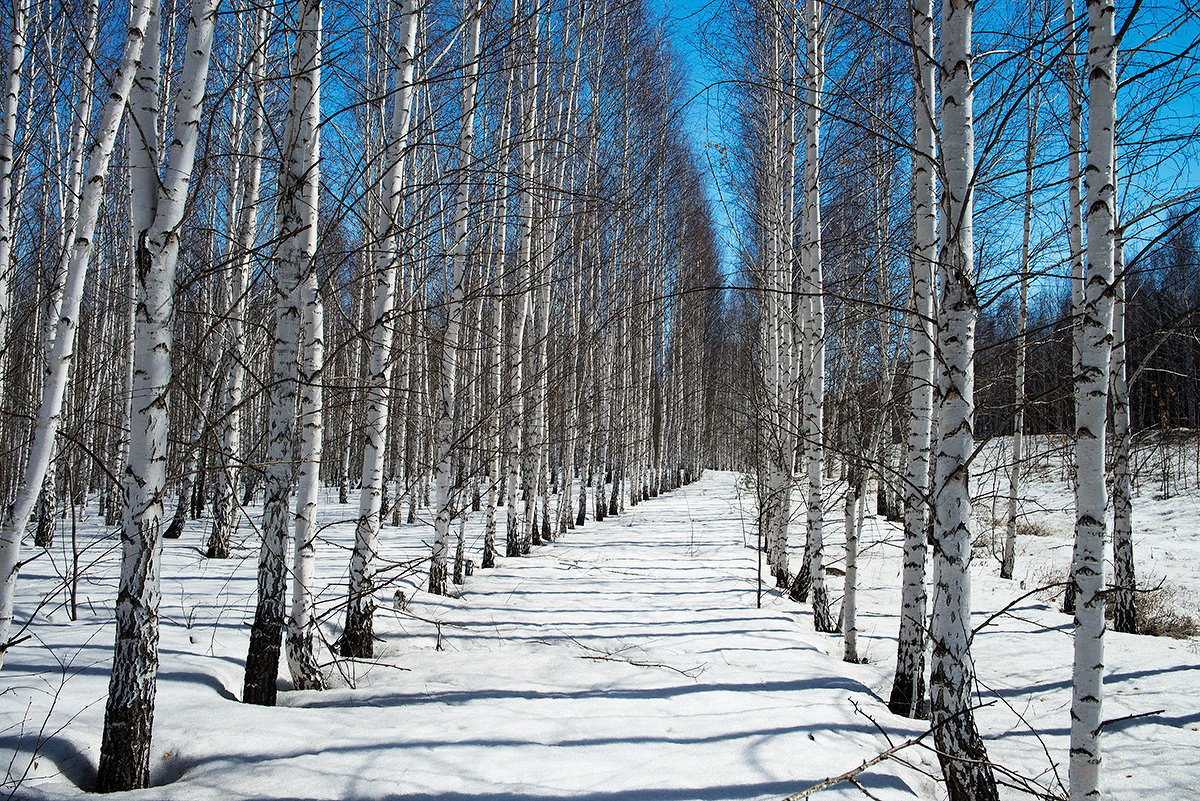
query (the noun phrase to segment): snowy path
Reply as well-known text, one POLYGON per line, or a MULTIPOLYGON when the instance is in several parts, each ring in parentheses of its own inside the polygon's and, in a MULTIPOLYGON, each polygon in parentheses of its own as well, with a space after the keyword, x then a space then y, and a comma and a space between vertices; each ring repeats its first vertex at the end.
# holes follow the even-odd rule
MULTIPOLYGON (((876 754, 888 745, 862 709, 899 741, 923 730, 922 724, 889 715, 881 699, 891 684, 900 567, 897 528, 873 517, 866 521, 860 570, 860 649, 870 664, 843 664, 840 638, 813 633, 809 612, 771 591, 756 610, 752 499, 739 494, 733 473, 709 473, 698 483, 567 534, 563 540, 470 578, 460 599, 414 592, 417 575, 400 580, 412 599, 405 615, 386 607, 376 614, 379 660, 357 666, 354 686, 320 692, 283 692, 279 708, 249 707, 238 702, 255 586, 254 530, 245 524, 238 560, 212 561, 198 556, 207 521, 196 521, 164 554, 161 658, 153 788, 127 796, 139 799, 318 799, 632 801, 775 801, 876 754)), ((111 648, 114 554, 92 516, 79 530, 87 561, 109 549, 81 587, 80 620, 71 623, 62 607, 63 545, 22 572, 21 620, 50 592, 34 631, 40 641, 14 649, 0 679, 0 758, 20 777, 39 737, 44 740, 17 797, 79 800, 94 778, 111 648)), ((1193 703, 1200 667, 1197 642, 1110 634, 1106 638, 1105 719, 1165 710, 1163 714, 1114 723, 1105 732, 1104 797, 1127 800, 1200 798, 1200 718, 1193 703)), ((985 693, 978 721, 993 760, 1054 786, 1048 753, 1065 777, 1071 653, 1070 618, 1030 596, 975 637, 974 659, 985 693)), ((336 622, 352 525, 349 507, 327 502, 321 509, 323 606, 336 622)), ((937 788, 916 771, 890 762, 862 775, 862 784, 879 799, 937 799, 937 788)), ((1001 581, 983 553, 972 566, 975 626, 1026 591, 1020 582, 1001 581)), ((1030 585, 1067 551, 1060 537, 1026 540, 1017 573, 1030 585)), ((397 563, 425 555, 428 523, 385 530, 382 557, 397 563)), ((830 561, 840 557, 840 503, 833 497, 826 533, 830 561)), ((1148 544, 1181 536, 1146 517, 1143 532, 1148 544)), ((851 786, 822 792, 817 800, 865 798, 851 786)), ((936 771, 931 753, 913 750, 911 758, 936 771)), ((473 550, 478 553, 478 519, 467 529, 473 550)))
MULTIPOLYGON (((743 545, 737 493, 728 474, 711 474, 697 484, 570 533, 563 541, 474 576, 461 599, 442 599, 417 592, 407 611, 441 625, 443 650, 436 650, 436 626, 384 609, 377 617, 377 632, 384 640, 380 664, 361 670, 354 689, 282 694, 279 709, 250 708, 237 702, 244 637, 229 612, 209 636, 202 621, 191 631, 166 624, 155 738, 160 786, 129 797, 199 799, 274 798, 430 799, 438 801, 529 797, 599 801, 779 798, 856 764, 887 745, 866 718, 855 714, 851 701, 887 716, 867 685, 872 668, 841 664, 820 648, 840 649, 839 640, 813 635, 802 611, 755 610, 754 550, 743 545)), ((84 713, 91 726, 74 726, 43 750, 73 780, 86 782, 93 767, 101 703, 84 713)), ((864 777, 863 784, 883 799, 919 797, 885 769, 864 777)), ((227 598, 252 592, 252 558, 223 586, 227 598)), ((39 786, 51 797, 76 795, 74 788, 52 781, 39 786)), ((165 580, 164 606, 172 605, 172 579, 165 580)), ((212 569, 189 557, 192 568, 212 569)), ((844 797, 863 797, 849 787, 844 797)))

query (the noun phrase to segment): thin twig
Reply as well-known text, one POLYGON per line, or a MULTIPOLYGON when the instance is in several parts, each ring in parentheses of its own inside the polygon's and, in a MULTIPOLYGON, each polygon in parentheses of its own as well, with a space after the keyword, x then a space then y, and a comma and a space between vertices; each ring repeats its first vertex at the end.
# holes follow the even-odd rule
POLYGON ((682 669, 669 665, 661 663, 651 663, 622 658, 614 655, 594 654, 596 655, 586 654, 576 656, 580 658, 599 661, 607 661, 620 662, 641 667, 655 667, 668 669, 674 671, 690 678, 696 678, 703 670, 703 666, 698 666, 686 669, 682 669))
POLYGON ((786 797, 783 801, 797 801, 808 798, 814 793, 845 782, 849 782, 862 789, 856 779, 859 774, 872 767, 891 758, 897 753, 912 746, 920 744, 922 740, 932 733, 932 728, 917 736, 892 747, 863 762, 858 766, 840 775, 828 778, 792 795, 786 797))
POLYGON ((1109 719, 1102 722, 1099 728, 1100 731, 1111 724, 1131 720, 1160 715, 1167 711, 1164 709, 1132 714, 1120 717, 1109 719))

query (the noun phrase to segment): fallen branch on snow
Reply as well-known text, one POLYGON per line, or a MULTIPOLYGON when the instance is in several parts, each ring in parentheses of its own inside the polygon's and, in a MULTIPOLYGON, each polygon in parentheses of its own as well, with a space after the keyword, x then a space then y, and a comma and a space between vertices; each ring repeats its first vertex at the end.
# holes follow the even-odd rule
POLYGON ((692 668, 684 669, 661 663, 651 663, 632 660, 613 655, 597 654, 593 655, 589 654, 577 655, 578 658, 600 661, 607 661, 620 662, 641 667, 652 667, 663 668, 671 670, 693 679, 699 676, 704 670, 704 666, 697 666, 692 668))

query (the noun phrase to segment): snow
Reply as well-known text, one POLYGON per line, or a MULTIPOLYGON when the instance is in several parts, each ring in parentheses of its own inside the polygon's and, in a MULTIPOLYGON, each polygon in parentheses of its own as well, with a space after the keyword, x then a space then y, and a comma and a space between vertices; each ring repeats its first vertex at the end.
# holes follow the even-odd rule
MULTIPOLYGON (((380 548, 389 576, 411 599, 404 613, 391 608, 392 586, 380 593, 377 660, 347 666, 328 692, 282 692, 279 708, 249 707, 238 702, 255 587, 254 527, 261 510, 249 509, 234 560, 214 561, 199 556, 208 521, 193 521, 181 540, 167 542, 164 554, 161 655, 152 788, 127 794, 142 799, 566 799, 593 801, 777 799, 856 766, 884 749, 924 731, 924 724, 887 713, 899 602, 900 538, 896 525, 868 517, 860 556, 859 645, 867 665, 841 663, 841 638, 813 633, 811 614, 768 587, 757 610, 752 496, 734 473, 708 472, 698 483, 570 532, 562 540, 469 578, 459 598, 429 596, 411 562, 426 555, 430 522, 384 530, 380 548)), ((53 596, 5 666, 0 705, 0 754, 21 799, 78 799, 94 780, 111 650, 116 548, 92 510, 77 533, 85 564, 101 556, 80 585, 79 621, 69 621, 61 581, 71 528, 61 529, 53 553, 26 566, 18 590, 18 621, 28 618, 45 594, 53 596)), ((1104 793, 1109 799, 1200 798, 1200 717, 1189 697, 1200 679, 1197 642, 1108 634, 1105 719, 1163 709, 1161 715, 1116 722, 1105 729, 1104 793)), ((1036 596, 1025 599, 978 634, 972 647, 982 689, 979 724, 994 762, 1052 785, 1051 757, 1065 779, 1071 649, 1070 620, 1036 596)), ((319 605, 327 638, 336 637, 354 512, 325 496, 320 509, 319 605)), ((984 558, 973 564, 975 624, 1023 593, 1020 580, 1062 558, 1062 533, 1021 542, 1017 581, 1002 581, 984 558)), ((862 786, 881 799, 937 799, 936 783, 919 771, 890 760, 859 775, 862 786)), ((1144 514, 1138 505, 1139 557, 1152 551, 1180 561, 1173 576, 1195 575, 1198 552, 1183 532, 1154 528, 1175 518, 1144 514)), ((836 561, 842 540, 839 502, 831 499, 826 530, 829 556, 836 561)), ((938 773, 933 752, 915 747, 901 753, 918 768, 938 773)), ((1048 480, 1029 489, 1047 507, 1062 492, 1048 480)), ((840 784, 818 798, 865 798, 857 788, 840 784)), ((467 530, 478 560, 478 513, 467 530)), ((798 555, 803 543, 796 526, 791 542, 798 555)), ((830 590, 840 595, 841 578, 830 576, 830 590)))

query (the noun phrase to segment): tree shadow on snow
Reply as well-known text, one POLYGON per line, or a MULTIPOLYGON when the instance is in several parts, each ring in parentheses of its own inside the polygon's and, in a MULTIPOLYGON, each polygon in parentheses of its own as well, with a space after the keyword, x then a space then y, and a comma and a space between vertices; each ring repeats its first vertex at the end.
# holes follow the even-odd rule
MULTIPOLYGON (((89 791, 95 786, 97 767, 88 754, 84 751, 72 740, 61 735, 48 735, 39 743, 35 736, 0 736, 0 752, 12 752, 22 761, 21 768, 31 760, 46 760, 53 764, 63 778, 82 790, 89 791)), ((18 786, 13 797, 20 798, 18 786)), ((18 774, 17 765, 13 765, 12 772, 18 774)))
MULTIPOLYGON (((567 795, 554 795, 531 792, 503 792, 487 791, 476 794, 457 792, 433 793, 419 793, 387 796, 384 801, 497 801, 737 801, 767 797, 778 798, 808 787, 825 777, 787 781, 772 781, 755 783, 721 784, 688 788, 649 788, 629 790, 601 791, 567 795)), ((861 773, 855 779, 869 791, 913 792, 899 777, 885 774, 861 773)))
POLYGON ((533 689, 492 689, 419 693, 386 693, 365 698, 359 693, 338 698, 310 694, 290 700, 286 705, 298 708, 328 708, 368 706, 381 707, 407 707, 422 704, 460 705, 475 701, 516 700, 534 701, 549 700, 663 700, 702 693, 728 692, 732 693, 801 692, 817 690, 836 690, 875 697, 875 693, 862 683, 843 676, 831 675, 804 679, 737 683, 701 683, 651 688, 634 688, 618 689, 602 688, 568 691, 544 691, 533 689))

